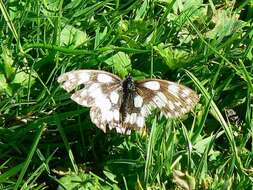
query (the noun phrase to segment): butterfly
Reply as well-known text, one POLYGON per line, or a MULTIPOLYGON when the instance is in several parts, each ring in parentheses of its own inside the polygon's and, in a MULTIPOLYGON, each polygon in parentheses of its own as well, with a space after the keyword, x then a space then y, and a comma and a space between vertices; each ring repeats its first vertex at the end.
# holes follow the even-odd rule
POLYGON ((126 134, 130 134, 132 129, 133 130, 143 131, 145 124, 145 118, 155 109, 160 109, 164 116, 168 118, 176 118, 190 111, 200 99, 196 92, 185 86, 170 81, 157 79, 150 79, 134 81, 131 75, 126 76, 123 80, 117 76, 105 71, 97 70, 76 70, 65 73, 58 77, 58 81, 64 89, 68 92, 74 91, 70 98, 81 106, 90 107, 90 116, 91 120, 97 127, 106 132, 109 127, 110 130, 115 129, 117 133, 126 134))

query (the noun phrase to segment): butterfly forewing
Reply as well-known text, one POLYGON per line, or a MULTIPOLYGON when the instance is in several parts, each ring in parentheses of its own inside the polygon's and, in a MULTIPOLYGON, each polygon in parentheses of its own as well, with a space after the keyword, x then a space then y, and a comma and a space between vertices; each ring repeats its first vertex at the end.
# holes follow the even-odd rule
POLYGON ((166 117, 173 118, 181 116, 189 111, 195 106, 199 99, 198 95, 194 91, 187 87, 170 81, 154 79, 138 81, 136 83, 137 90, 138 92, 144 100, 144 104, 141 111, 145 116, 149 115, 153 109, 157 108, 161 109, 161 110, 166 117))
POLYGON ((106 84, 113 83, 118 83, 122 80, 120 78, 115 75, 112 74, 104 71, 90 70, 75 70, 77 71, 72 71, 65 73, 60 76, 59 76, 57 81, 62 84, 62 86, 65 90, 69 92, 75 89, 78 85, 82 84, 86 85, 94 83, 108 83, 106 84))

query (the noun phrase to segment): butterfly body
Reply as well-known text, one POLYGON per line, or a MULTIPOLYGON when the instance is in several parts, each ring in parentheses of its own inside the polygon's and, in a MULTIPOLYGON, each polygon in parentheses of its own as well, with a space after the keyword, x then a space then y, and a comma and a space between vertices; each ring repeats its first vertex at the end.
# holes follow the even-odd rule
POLYGON ((150 79, 138 81, 134 81, 131 75, 122 80, 115 75, 104 71, 92 70, 78 70, 65 73, 58 78, 58 82, 61 83, 63 88, 69 92, 75 90, 71 97, 74 101, 83 106, 87 107, 91 107, 90 112, 91 121, 99 128, 106 132, 107 128, 112 129, 116 129, 117 133, 129 134, 132 129, 142 131, 145 125, 145 118, 156 108, 160 109, 165 116, 169 118, 175 118, 189 111, 195 106, 199 99, 197 94, 189 88, 170 81, 155 79, 150 79), (83 83, 84 88, 80 89, 76 89, 83 83))
POLYGON ((122 81, 122 86, 124 94, 125 95, 129 94, 127 93, 135 92, 136 89, 134 81, 131 75, 129 73, 126 78, 122 81))
POLYGON ((120 104, 121 121, 122 125, 124 125, 127 113, 133 108, 134 100, 134 98, 136 91, 135 85, 133 79, 131 75, 128 75, 122 82, 122 100, 120 104))

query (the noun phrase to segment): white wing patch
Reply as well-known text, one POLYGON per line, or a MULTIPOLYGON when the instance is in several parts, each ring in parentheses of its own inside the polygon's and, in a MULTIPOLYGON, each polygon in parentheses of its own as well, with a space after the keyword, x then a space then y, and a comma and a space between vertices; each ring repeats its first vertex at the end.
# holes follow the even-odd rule
POLYGON ((144 128, 145 124, 145 117, 140 113, 130 113, 132 114, 127 114, 125 120, 125 124, 131 126, 136 126, 134 127, 132 128, 140 128, 138 129, 144 128))
POLYGON ((103 73, 99 73, 97 77, 98 82, 104 83, 108 83, 113 82, 112 77, 108 75, 103 73))
POLYGON ((188 97, 190 95, 191 91, 187 88, 188 89, 184 89, 182 92, 181 96, 184 98, 188 97))
POLYGON ((144 82, 144 87, 145 87, 151 90, 159 90, 160 89, 160 85, 159 82, 155 81, 149 81, 145 83, 144 82))
POLYGON ((119 94, 117 92, 113 91, 110 93, 110 99, 112 103, 117 104, 119 99, 119 94))
POLYGON ((120 115, 119 110, 115 109, 113 112, 113 118, 115 121, 119 121, 120 117, 120 115))
POLYGON ((169 82, 168 89, 169 92, 176 96, 179 94, 179 86, 175 83, 169 82))
POLYGON ((143 116, 139 116, 138 115, 137 120, 136 122, 138 127, 143 128, 145 123, 145 120, 143 116))
POLYGON ((58 82, 61 83, 63 83, 62 86, 67 92, 69 92, 75 89, 78 85, 89 82, 90 78, 90 73, 86 72, 74 71, 73 72, 69 72, 62 75, 58 78, 58 82))
POLYGON ((143 103, 143 98, 141 96, 137 95, 134 97, 134 106, 137 108, 141 107, 143 103))
POLYGON ((159 95, 155 95, 157 96, 154 96, 152 100, 156 105, 157 107, 161 109, 162 108, 166 106, 166 102, 165 102, 161 99, 159 95))

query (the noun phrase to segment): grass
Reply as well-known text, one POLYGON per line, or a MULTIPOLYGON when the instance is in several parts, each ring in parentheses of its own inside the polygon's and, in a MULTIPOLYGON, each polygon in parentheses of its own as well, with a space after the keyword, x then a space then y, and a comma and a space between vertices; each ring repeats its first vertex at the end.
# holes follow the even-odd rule
POLYGON ((0 1, 0 45, 0 169, 0 189, 115 189, 253 189, 253 116, 252 105, 253 84, 252 25, 253 9, 251 0, 240 2, 235 1, 192 1, 174 0, 168 1, 158 0, 126 1, 114 0, 97 1, 93 0, 81 1, 77 0, 69 1, 54 0, 46 1, 0 1), (146 120, 148 131, 147 135, 142 135, 134 131, 130 136, 120 135, 113 132, 104 133, 93 125, 89 117, 89 109, 82 107, 71 101, 68 94, 60 88, 56 78, 64 72, 83 68, 106 70, 123 77, 129 72, 137 79, 153 77, 176 81, 195 89, 201 96, 201 100, 192 112, 178 119, 166 119, 154 114, 146 120))

